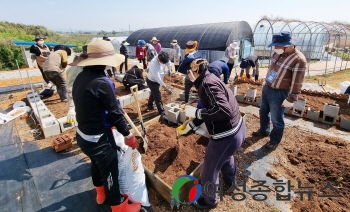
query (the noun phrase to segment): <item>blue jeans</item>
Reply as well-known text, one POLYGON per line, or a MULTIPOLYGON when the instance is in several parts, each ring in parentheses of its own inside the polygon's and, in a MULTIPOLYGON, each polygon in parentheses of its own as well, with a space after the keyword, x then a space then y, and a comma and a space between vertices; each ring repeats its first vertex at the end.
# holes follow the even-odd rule
POLYGON ((270 142, 274 144, 279 144, 282 138, 285 126, 284 121, 284 110, 285 108, 281 106, 284 100, 288 97, 289 91, 280 89, 273 89, 265 84, 262 91, 262 101, 261 106, 259 111, 260 119, 260 127, 259 132, 265 134, 270 133, 270 142), (273 124, 273 128, 270 132, 270 117, 273 124))

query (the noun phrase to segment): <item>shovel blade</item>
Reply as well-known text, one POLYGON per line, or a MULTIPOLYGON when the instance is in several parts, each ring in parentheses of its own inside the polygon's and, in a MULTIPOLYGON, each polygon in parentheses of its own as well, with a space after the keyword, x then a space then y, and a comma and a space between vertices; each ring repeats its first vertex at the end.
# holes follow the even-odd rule
POLYGON ((148 148, 148 140, 146 136, 144 136, 143 139, 143 146, 145 153, 147 152, 148 148))

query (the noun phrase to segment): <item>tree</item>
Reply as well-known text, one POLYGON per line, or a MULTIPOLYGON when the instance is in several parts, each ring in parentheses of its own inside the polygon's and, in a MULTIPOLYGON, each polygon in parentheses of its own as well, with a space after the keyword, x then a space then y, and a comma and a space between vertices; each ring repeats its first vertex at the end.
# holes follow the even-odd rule
POLYGON ((114 37, 117 33, 117 32, 113 30, 112 33, 114 37))

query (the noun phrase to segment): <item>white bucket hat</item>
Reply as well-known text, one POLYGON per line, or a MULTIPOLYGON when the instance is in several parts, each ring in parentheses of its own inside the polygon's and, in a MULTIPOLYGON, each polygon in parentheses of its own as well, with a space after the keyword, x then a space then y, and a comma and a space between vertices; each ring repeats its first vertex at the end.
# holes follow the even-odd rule
POLYGON ((118 54, 116 54, 112 44, 111 42, 107 42, 103 40, 96 40, 88 44, 87 49, 87 58, 80 61, 77 65, 78 66, 83 66, 102 65, 106 65, 110 66, 115 67, 119 66, 124 60, 125 59, 124 55, 118 54))
POLYGON ((238 43, 236 42, 234 42, 230 44, 230 46, 233 50, 234 49, 238 50, 239 48, 238 43))

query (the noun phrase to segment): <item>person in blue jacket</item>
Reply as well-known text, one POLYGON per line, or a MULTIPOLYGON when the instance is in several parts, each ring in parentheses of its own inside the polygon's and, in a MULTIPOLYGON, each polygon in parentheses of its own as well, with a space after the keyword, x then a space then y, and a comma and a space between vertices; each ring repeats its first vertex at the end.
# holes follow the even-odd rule
POLYGON ((210 62, 208 70, 211 74, 212 73, 217 76, 217 77, 221 79, 221 75, 223 74, 224 78, 224 80, 223 80, 225 84, 228 84, 229 76, 229 68, 225 61, 221 60, 216 60, 218 61, 213 61, 211 64, 210 62))

